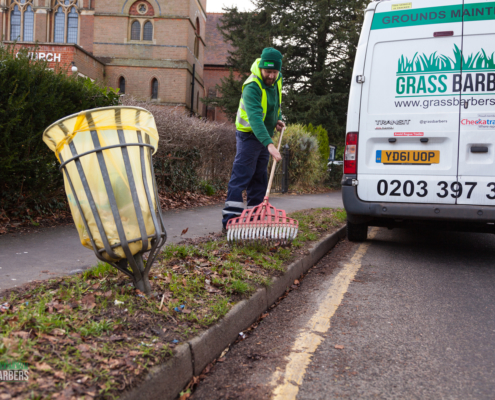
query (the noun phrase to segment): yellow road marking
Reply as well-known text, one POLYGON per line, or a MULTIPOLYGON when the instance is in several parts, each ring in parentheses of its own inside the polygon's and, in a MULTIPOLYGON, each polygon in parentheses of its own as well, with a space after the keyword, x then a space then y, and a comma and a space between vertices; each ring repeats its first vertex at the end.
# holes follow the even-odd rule
MULTIPOLYGON (((325 299, 320 305, 317 311, 308 322, 301 330, 296 340, 288 357, 289 361, 284 372, 278 371, 273 375, 272 383, 277 386, 273 392, 273 400, 291 400, 296 398, 312 356, 318 347, 324 340, 319 334, 327 332, 330 327, 330 320, 335 313, 348 289, 350 283, 354 278, 361 266, 361 262, 371 243, 369 241, 360 245, 348 264, 345 264, 343 268, 334 279, 325 299), (281 376, 283 379, 283 383, 276 385, 281 376)), ((373 239, 378 231, 378 229, 374 227, 367 238, 373 239)))

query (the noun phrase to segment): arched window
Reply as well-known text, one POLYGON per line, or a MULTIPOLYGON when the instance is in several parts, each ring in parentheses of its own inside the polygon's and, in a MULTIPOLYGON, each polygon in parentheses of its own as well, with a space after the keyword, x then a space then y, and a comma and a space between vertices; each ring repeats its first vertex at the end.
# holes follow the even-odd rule
POLYGON ((10 40, 29 41, 34 41, 34 21, 33 0, 9 0, 10 16, 10 40))
POLYGON ((148 41, 152 41, 153 39, 153 24, 149 21, 148 21, 144 24, 143 33, 143 40, 148 41))
POLYGON ((56 12, 55 14, 54 33, 54 42, 57 43, 64 43, 65 41, 65 15, 64 11, 62 7, 59 7, 56 12))
POLYGON ((131 26, 131 40, 140 40, 141 38, 141 26, 139 22, 137 20, 133 22, 131 26))
POLYGON ((34 39, 34 13, 31 6, 27 6, 27 7, 24 12, 24 24, 23 37, 23 41, 28 41, 32 42, 34 39))
POLYGON ((70 12, 69 12, 67 16, 68 21, 67 38, 67 43, 72 43, 77 44, 78 28, 78 14, 75 8, 76 7, 72 7, 70 12))
POLYGON ((126 84, 125 79, 124 77, 120 77, 119 82, 120 95, 121 94, 125 94, 125 88, 126 90, 125 86, 126 84))
POLYGON ((158 99, 158 82, 156 78, 155 77, 152 81, 151 90, 152 88, 152 93, 151 98, 154 99, 158 99))
POLYGON ((20 40, 21 38, 21 13, 19 7, 15 5, 11 13, 11 24, 10 39, 14 41, 15 40, 20 40))
POLYGON ((55 12, 54 17, 54 42, 59 43, 72 43, 77 44, 78 40, 78 28, 79 14, 77 6, 78 2, 77 0, 55 0, 54 8, 55 12))
POLYGON ((197 18, 196 21, 195 41, 194 44, 194 54, 197 59, 199 56, 199 50, 200 32, 200 25, 199 18, 197 18))

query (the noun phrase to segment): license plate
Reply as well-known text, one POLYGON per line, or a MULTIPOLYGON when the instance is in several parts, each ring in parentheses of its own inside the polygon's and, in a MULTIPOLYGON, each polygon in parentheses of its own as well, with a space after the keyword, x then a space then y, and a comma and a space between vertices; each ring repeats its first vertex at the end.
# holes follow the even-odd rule
POLYGON ((376 155, 376 162, 386 164, 422 164, 426 165, 433 164, 440 164, 440 151, 401 151, 377 150, 376 155))

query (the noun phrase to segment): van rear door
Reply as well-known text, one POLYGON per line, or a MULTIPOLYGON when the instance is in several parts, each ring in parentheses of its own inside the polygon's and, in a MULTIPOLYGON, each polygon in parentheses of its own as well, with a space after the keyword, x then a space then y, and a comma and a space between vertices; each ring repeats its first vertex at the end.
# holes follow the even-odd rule
POLYGON ((459 181, 455 186, 458 204, 487 205, 495 206, 495 2, 481 2, 478 0, 465 0, 463 15, 464 19, 463 54, 462 75, 460 71, 456 76, 455 89, 462 94, 460 129, 459 165, 459 181))
POLYGON ((366 58, 360 117, 358 147, 358 197, 364 201, 424 203, 455 204, 456 198, 452 197, 450 189, 457 180, 460 93, 453 92, 453 79, 462 45, 462 0, 417 0, 410 2, 393 0, 380 2, 377 6, 372 25, 366 58))

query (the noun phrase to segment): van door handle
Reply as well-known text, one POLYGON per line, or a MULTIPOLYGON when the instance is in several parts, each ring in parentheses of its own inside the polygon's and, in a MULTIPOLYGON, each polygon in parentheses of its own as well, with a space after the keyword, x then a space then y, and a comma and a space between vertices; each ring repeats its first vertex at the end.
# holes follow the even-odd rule
POLYGON ((474 153, 488 153, 488 147, 486 146, 472 146, 471 148, 471 152, 474 153))

